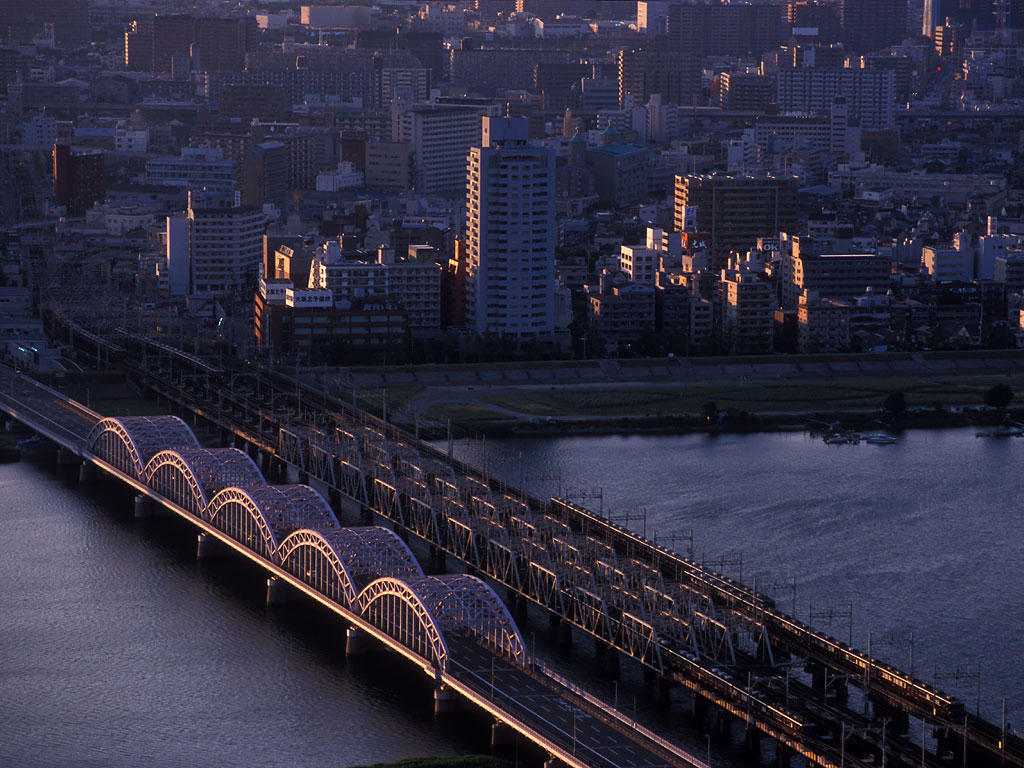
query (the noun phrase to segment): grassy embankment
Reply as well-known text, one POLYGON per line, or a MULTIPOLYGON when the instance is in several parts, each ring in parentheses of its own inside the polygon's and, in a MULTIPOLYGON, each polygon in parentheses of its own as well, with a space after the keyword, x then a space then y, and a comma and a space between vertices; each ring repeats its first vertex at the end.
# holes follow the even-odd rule
MULTIPOLYGON (((591 385, 492 387, 406 387, 387 390, 388 411, 393 414, 415 407, 423 423, 445 424, 448 419, 462 432, 549 431, 556 429, 616 430, 621 429, 697 429, 706 426, 700 414, 705 403, 714 401, 719 411, 746 414, 741 423, 750 428, 773 429, 816 421, 837 420, 869 423, 878 415, 885 396, 895 391, 903 391, 910 414, 905 426, 934 426, 940 422, 952 425, 969 423, 966 416, 948 413, 951 407, 982 407, 985 392, 996 383, 1006 383, 1016 392, 1024 393, 1024 375, 945 376, 941 378, 908 375, 900 376, 822 378, 818 377, 727 383, 709 381, 591 385)), ((365 404, 380 403, 381 395, 379 390, 361 392, 365 404)))

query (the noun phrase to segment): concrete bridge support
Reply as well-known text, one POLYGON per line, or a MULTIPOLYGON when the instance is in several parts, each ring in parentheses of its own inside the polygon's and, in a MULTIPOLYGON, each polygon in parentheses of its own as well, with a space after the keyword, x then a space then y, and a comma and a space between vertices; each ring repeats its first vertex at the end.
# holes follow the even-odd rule
POLYGON ((288 602, 289 592, 287 583, 275 577, 268 577, 266 581, 266 602, 267 606, 278 605, 288 602))
POLYGON ((667 709, 671 707, 671 692, 674 686, 671 681, 661 676, 657 676, 653 688, 652 693, 656 702, 662 707, 667 709))
POLYGON ((346 633, 346 656, 353 656, 364 655, 372 652, 374 648, 373 640, 370 635, 363 630, 356 627, 349 627, 346 633))
POLYGON ((796 754, 793 749, 781 743, 776 744, 774 765, 777 768, 790 768, 793 758, 796 754))
POLYGON ((212 555, 216 540, 206 533, 200 533, 197 537, 197 547, 196 554, 197 560, 202 560, 208 558, 212 555))
POLYGON ((79 466, 78 477, 79 484, 84 485, 88 485, 95 482, 96 476, 95 466, 91 462, 83 460, 79 466))
POLYGON ((744 735, 744 750, 749 755, 753 762, 759 763, 761 758, 761 748, 762 736, 760 732, 748 725, 745 730, 744 735))
MULTIPOLYGON (((447 561, 446 552, 432 543, 429 547, 429 567, 432 572, 437 573, 442 573, 446 572, 447 566, 447 561)), ((408 533, 403 538, 408 544, 408 533)), ((400 527, 397 525, 396 530, 400 527)))
POLYGON ((696 723, 703 723, 707 716, 709 705, 708 700, 698 693, 693 692, 691 696, 691 704, 690 711, 693 718, 696 723))
POLYGON ((58 466, 66 466, 75 464, 78 461, 78 457, 70 449, 63 447, 59 447, 57 453, 57 462, 58 466))
POLYGON ((450 714, 456 711, 459 705, 459 698, 457 693, 450 688, 439 684, 434 691, 434 712, 436 716, 450 714))
POLYGON ((573 639, 572 626, 567 622, 559 622, 555 629, 556 637, 556 644, 562 648, 570 648, 573 644, 573 639))
POLYGON ((143 494, 137 494, 134 499, 134 518, 139 519, 151 517, 153 513, 153 504, 151 499, 147 496, 143 494))
POLYGON ((498 721, 491 725, 491 745, 492 749, 513 746, 516 736, 516 731, 504 722, 498 721))
POLYGON ((713 727, 714 734, 729 744, 732 740, 732 728, 735 718, 729 713, 723 709, 717 709, 714 716, 713 727))
POLYGON ((879 719, 888 719, 888 728, 891 733, 896 734, 906 734, 909 729, 909 715, 904 711, 896 708, 877 697, 871 696, 870 699, 875 717, 879 719))

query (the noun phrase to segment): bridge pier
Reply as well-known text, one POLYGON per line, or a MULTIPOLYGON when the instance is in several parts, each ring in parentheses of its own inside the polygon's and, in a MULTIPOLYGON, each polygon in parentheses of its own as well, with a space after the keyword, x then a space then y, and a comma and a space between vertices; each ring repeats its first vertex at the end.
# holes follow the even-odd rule
POLYGON ((268 577, 266 581, 266 602, 267 606, 278 605, 288 602, 289 592, 287 583, 275 577, 268 577))
POLYGON ((760 732, 748 724, 745 730, 744 737, 744 749, 748 755, 752 758, 754 762, 760 762, 761 756, 761 746, 762 738, 760 732))
POLYGON ((874 696, 869 696, 874 714, 877 719, 889 719, 888 728, 892 734, 905 734, 909 729, 909 715, 904 711, 896 708, 874 696))
POLYGON ((354 626, 348 628, 346 634, 346 656, 355 656, 367 654, 373 651, 373 644, 370 635, 364 631, 354 626))
POLYGON ((73 464, 78 461, 78 457, 69 449, 62 446, 58 448, 57 455, 57 466, 65 466, 73 464))
POLYGON ((571 648, 573 641, 572 626, 567 622, 560 622, 556 628, 556 642, 559 647, 564 648, 571 648))
POLYGON ((513 746, 516 736, 516 731, 504 722, 499 721, 492 724, 491 729, 491 745, 492 749, 513 746))
POLYGON ((718 736, 722 738, 727 742, 731 742, 732 738, 732 726, 734 719, 732 715, 723 709, 718 709, 714 718, 714 733, 718 736))
POLYGON ((435 716, 450 714, 457 710, 459 703, 459 696, 450 688, 443 685, 438 685, 434 691, 434 710, 435 716))
POLYGON ((674 686, 671 681, 661 676, 657 676, 653 690, 653 695, 658 705, 667 709, 671 706, 671 692, 674 686))
POLYGON ((791 748, 784 744, 777 742, 776 744, 774 765, 778 768, 791 768, 792 760, 796 753, 791 748))
POLYGON ((432 544, 429 547, 429 566, 432 572, 439 573, 444 573, 447 569, 446 553, 440 548, 432 544))
POLYGON ((197 537, 197 545, 196 556, 197 560, 204 560, 212 555, 216 540, 212 538, 207 533, 199 533, 197 537))
POLYGON ((96 473, 94 465, 90 461, 83 460, 79 466, 78 479, 79 484, 84 485, 92 484, 95 480, 96 473))
POLYGON ((283 463, 283 472, 285 484, 295 484, 300 483, 300 472, 299 468, 289 463, 283 463))
POLYGON ((702 724, 707 716, 708 703, 707 699, 696 692, 691 692, 690 699, 690 704, 689 708, 690 714, 695 724, 702 724))
POLYGON ((621 666, 620 653, 613 647, 608 646, 603 640, 595 639, 595 650, 599 659, 603 659, 603 665, 608 674, 610 674, 617 678, 619 677, 621 666))
POLYGON ((137 494, 134 499, 134 516, 136 519, 149 518, 152 514, 152 500, 144 494, 137 494))

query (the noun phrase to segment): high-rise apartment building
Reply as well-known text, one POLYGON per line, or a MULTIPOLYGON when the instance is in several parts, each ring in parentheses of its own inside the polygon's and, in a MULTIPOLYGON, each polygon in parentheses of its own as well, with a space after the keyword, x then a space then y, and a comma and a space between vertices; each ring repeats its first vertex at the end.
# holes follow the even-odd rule
POLYGON ((528 142, 528 123, 527 119, 483 117, 482 143, 470 150, 468 169, 466 234, 467 256, 467 323, 480 334, 494 334, 525 339, 550 338, 555 329, 555 281, 554 254, 556 231, 554 216, 555 190, 555 157, 551 150, 530 146, 528 142))
POLYGON ((808 114, 829 114, 837 97, 844 98, 851 118, 859 119, 863 132, 890 130, 895 127, 895 73, 890 69, 827 67, 788 67, 780 69, 777 76, 779 110, 783 113, 808 114))
POLYGON ((263 236, 266 219, 260 208, 234 205, 233 196, 199 195, 190 192, 188 212, 182 216, 169 217, 167 227, 167 257, 172 286, 186 287, 184 278, 187 274, 187 295, 195 297, 211 297, 228 294, 238 297, 251 295, 257 281, 260 261, 263 253, 263 236))
POLYGON ((688 222, 693 224, 691 231, 707 233, 709 250, 716 268, 724 265, 731 252, 745 252, 755 246, 759 237, 776 237, 780 231, 792 232, 797 223, 797 178, 768 175, 760 176, 736 176, 715 174, 675 176, 675 208, 674 225, 676 231, 684 231, 688 222))
POLYGON ((701 68, 699 59, 693 56, 682 55, 676 50, 659 49, 652 46, 641 50, 620 50, 618 57, 619 106, 624 107, 628 97, 632 95, 633 103, 638 105, 647 103, 652 95, 659 94, 663 104, 691 104, 701 90, 701 68))
POLYGON ((480 117, 486 108, 467 105, 427 104, 410 105, 396 104, 393 109, 393 140, 408 144, 412 152, 414 188, 422 192, 440 194, 459 194, 465 189, 465 164, 469 149, 480 141, 480 117))
POLYGON ((738 3, 722 4, 703 4, 677 3, 669 7, 667 14, 667 33, 669 38, 682 54, 702 58, 708 56, 758 56, 778 46, 782 40, 782 10, 779 5, 772 4, 750 5, 738 3))
POLYGON ((256 50, 258 39, 255 17, 196 17, 189 15, 158 15, 136 20, 125 34, 125 61, 127 69, 167 73, 171 71, 175 57, 194 58, 192 63, 197 71, 240 71, 244 65, 245 54, 256 50))

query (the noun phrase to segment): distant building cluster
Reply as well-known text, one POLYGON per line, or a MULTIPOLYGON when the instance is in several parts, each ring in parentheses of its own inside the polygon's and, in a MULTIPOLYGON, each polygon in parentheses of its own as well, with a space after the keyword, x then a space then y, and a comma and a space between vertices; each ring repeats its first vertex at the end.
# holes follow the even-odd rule
MULTIPOLYGON (((297 362, 391 362, 514 358, 849 351, 1021 346, 1024 339, 1024 3, 929 0, 797 0, 760 2, 473 0, 234 5, 210 0, 153 8, 88 0, 6 0, 0 7, 0 275, 32 323, 50 312, 99 328, 149 313, 156 333, 188 317, 245 354, 297 362)), ((25 322, 24 338, 37 340, 38 327, 25 322)))

